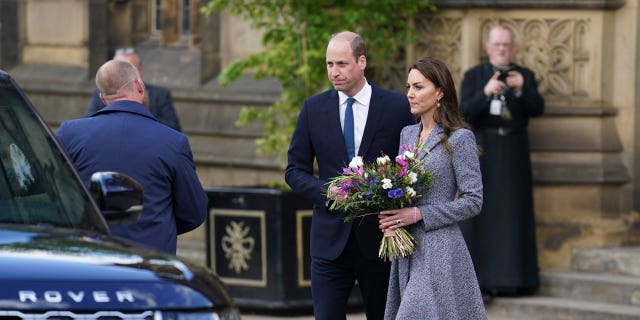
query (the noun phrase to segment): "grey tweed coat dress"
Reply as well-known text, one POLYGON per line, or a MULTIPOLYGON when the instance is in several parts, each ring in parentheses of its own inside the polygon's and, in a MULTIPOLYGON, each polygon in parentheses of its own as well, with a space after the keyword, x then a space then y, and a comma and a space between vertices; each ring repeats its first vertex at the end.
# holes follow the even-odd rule
MULTIPOLYGON (((471 320, 476 319, 487 319, 485 310, 473 264, 465 242, 457 223, 480 213, 483 199, 482 181, 474 134, 468 129, 459 129, 452 132, 448 140, 453 152, 449 154, 440 141, 444 130, 437 124, 430 134, 418 157, 426 159, 425 167, 434 176, 430 187, 414 205, 418 206, 423 216, 423 220, 406 228, 417 240, 415 251, 410 257, 396 259, 392 262, 385 315, 385 319, 471 320)), ((400 138, 400 145, 413 145, 417 142, 422 125, 420 123, 403 128, 400 138)))

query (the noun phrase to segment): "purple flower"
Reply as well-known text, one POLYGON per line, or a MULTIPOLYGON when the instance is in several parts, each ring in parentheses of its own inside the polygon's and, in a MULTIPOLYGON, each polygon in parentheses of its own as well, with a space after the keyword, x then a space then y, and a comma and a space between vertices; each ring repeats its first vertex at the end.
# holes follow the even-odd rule
POLYGON ((398 189, 395 189, 388 191, 388 198, 396 198, 394 199, 400 198, 402 197, 404 193, 402 189, 400 188, 396 188, 398 189))
POLYGON ((400 170, 398 174, 399 177, 402 177, 407 174, 408 168, 404 166, 400 169, 400 170))
POLYGON ((404 155, 398 155, 395 159, 396 163, 397 163, 403 167, 407 167, 408 165, 404 158, 404 155))

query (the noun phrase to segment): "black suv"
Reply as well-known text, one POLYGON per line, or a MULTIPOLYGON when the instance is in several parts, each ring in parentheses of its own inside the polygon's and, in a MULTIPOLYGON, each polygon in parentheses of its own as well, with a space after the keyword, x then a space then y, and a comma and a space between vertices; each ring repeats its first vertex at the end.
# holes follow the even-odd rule
POLYGON ((240 318, 223 283, 208 269, 190 264, 172 255, 137 248, 125 240, 111 236, 108 223, 137 218, 142 208, 142 190, 134 180, 122 174, 111 172, 95 173, 89 186, 83 185, 74 167, 42 119, 12 78, 0 69, 0 319, 142 319, 227 320, 240 318))

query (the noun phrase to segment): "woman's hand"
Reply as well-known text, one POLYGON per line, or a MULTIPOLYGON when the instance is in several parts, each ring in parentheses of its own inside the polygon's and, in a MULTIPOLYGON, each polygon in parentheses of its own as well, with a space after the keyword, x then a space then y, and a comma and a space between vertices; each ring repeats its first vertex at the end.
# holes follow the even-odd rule
POLYGON ((407 208, 388 210, 380 212, 378 216, 379 220, 379 226, 383 233, 385 237, 392 236, 395 234, 394 230, 400 227, 404 227, 415 223, 422 220, 422 215, 419 208, 415 207, 405 207, 407 208))

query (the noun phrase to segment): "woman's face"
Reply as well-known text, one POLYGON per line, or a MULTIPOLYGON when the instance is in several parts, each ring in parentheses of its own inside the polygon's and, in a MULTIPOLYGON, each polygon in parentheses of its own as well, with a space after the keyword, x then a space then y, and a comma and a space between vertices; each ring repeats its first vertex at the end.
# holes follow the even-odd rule
POLYGON ((436 107, 436 101, 442 97, 442 93, 440 89, 435 87, 435 86, 432 82, 422 75, 422 73, 415 69, 411 69, 408 75, 407 84, 407 95, 411 108, 411 113, 418 116, 422 117, 429 114, 432 117, 436 107))

